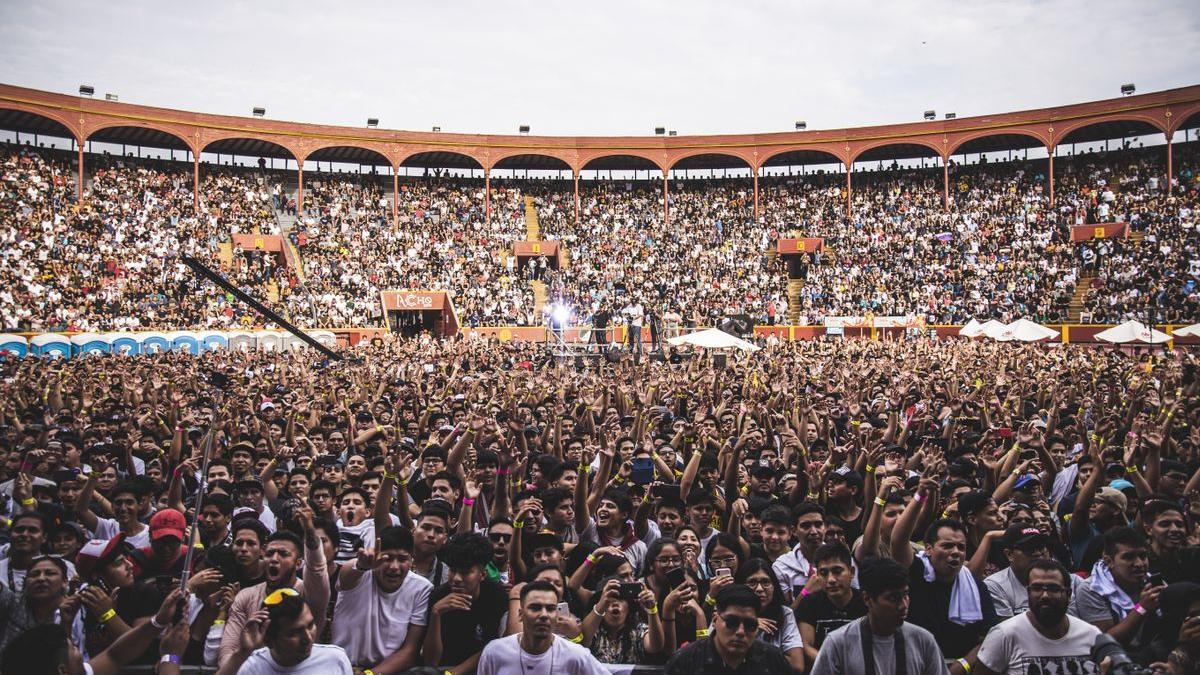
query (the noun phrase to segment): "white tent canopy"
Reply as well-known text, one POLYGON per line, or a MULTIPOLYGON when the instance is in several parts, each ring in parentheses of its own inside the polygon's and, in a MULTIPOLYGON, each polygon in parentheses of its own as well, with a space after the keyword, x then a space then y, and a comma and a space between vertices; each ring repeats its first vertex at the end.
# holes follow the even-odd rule
POLYGON ((960 336, 969 337, 977 337, 982 334, 982 324, 972 317, 969 322, 960 329, 959 334, 960 336))
POLYGON ((668 343, 677 346, 688 344, 693 346, 718 349, 725 348, 735 348, 750 352, 756 351, 760 348, 747 341, 715 328, 709 329, 668 339, 668 343))
POLYGON ((975 336, 984 336, 995 339, 1000 339, 995 336, 1002 334, 1006 327, 1004 323, 991 319, 976 327, 977 332, 975 336))
POLYGON ((1200 337, 1200 323, 1196 323, 1185 327, 1176 329, 1171 332, 1175 336, 1182 336, 1186 337, 1191 336, 1200 337))
POLYGON ((994 339, 1003 342, 1010 341, 1033 342, 1056 338, 1060 335, 1058 331, 1042 326, 1027 319, 1019 319, 1009 324, 987 330, 985 334, 994 339))
POLYGON ((1094 335, 1096 339, 1111 343, 1122 344, 1137 342, 1148 344, 1160 344, 1171 340, 1171 336, 1163 332, 1150 328, 1135 320, 1130 320, 1094 335))

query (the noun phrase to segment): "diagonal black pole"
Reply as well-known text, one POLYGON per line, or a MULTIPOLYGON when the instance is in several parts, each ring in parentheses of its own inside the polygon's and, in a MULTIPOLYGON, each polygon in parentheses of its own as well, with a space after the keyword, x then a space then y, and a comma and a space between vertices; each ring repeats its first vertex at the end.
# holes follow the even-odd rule
POLYGON ((342 356, 308 335, 304 332, 248 294, 237 288, 227 280, 206 266, 190 256, 180 255, 181 260, 194 271, 213 282, 223 289, 233 294, 259 313, 282 327, 290 333, 316 349, 331 359, 336 360, 342 360, 342 356))

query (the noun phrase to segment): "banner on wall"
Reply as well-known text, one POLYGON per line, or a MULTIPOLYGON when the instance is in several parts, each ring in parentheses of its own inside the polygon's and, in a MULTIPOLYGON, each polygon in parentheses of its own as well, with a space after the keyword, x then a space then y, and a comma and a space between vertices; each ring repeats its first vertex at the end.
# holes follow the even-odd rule
POLYGON ((819 237, 804 237, 806 238, 784 239, 777 240, 777 250, 780 255, 794 255, 815 252, 823 250, 824 244, 824 239, 819 237))
POLYGON ((1124 238, 1129 237, 1129 224, 1125 222, 1118 222, 1114 223, 1103 223, 1071 226, 1071 240, 1075 242, 1088 241, 1095 239, 1124 238))
POLYGON ((864 315, 862 316, 828 316, 824 318, 824 327, 829 328, 833 327, 842 328, 850 327, 855 328, 896 328, 925 327, 924 317, 918 316, 884 316, 864 315))

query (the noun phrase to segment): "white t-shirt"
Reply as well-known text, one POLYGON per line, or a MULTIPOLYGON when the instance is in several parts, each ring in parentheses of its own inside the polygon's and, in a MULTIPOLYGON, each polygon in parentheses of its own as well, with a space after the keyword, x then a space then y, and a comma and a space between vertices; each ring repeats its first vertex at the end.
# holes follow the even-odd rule
POLYGON ((550 649, 539 655, 528 654, 520 646, 521 633, 490 641, 483 649, 476 670, 477 675, 608 675, 608 670, 585 648, 556 635, 550 649))
POLYGON ((367 571, 353 589, 339 591, 333 617, 332 642, 345 649, 352 662, 359 664, 376 664, 400 649, 406 638, 410 625, 425 626, 429 598, 433 585, 418 574, 406 574, 401 586, 391 593, 383 593, 373 579, 373 571, 367 571))
POLYGON ((374 546, 375 532, 374 520, 369 517, 357 525, 353 526, 345 525, 339 518, 337 525, 339 532, 339 545, 334 559, 338 562, 347 562, 355 559, 359 549, 374 546))
MULTIPOLYGON (((11 559, 7 557, 0 559, 0 586, 4 586, 13 592, 18 594, 22 591, 27 570, 14 568, 11 567, 11 559)), ((76 569, 72 562, 64 560, 68 571, 67 580, 69 581, 77 576, 76 569)))
POLYGON ((757 639, 767 644, 777 647, 785 653, 793 649, 804 647, 795 618, 794 612, 789 608, 784 608, 783 615, 783 623, 778 628, 777 632, 772 635, 767 635, 761 631, 758 634, 757 639))
MULTIPOLYGON (((97 524, 94 538, 102 540, 110 540, 120 533, 120 528, 117 520, 101 517, 97 517, 97 524)), ((147 525, 139 523, 140 531, 136 534, 126 537, 126 541, 136 548, 142 548, 149 547, 151 542, 150 537, 150 531, 147 525)))
POLYGON ((268 647, 262 647, 252 653, 237 671, 241 675, 353 675, 351 664, 345 652, 341 647, 317 643, 313 644, 310 656, 301 663, 291 667, 284 667, 275 662, 268 647))
POLYGON ((1065 637, 1055 640, 1045 637, 1032 624, 1027 613, 1022 613, 995 626, 986 636, 976 657, 992 671, 1000 674, 1023 675, 1028 672, 1057 673, 1073 673, 1081 675, 1092 675, 1099 672, 1090 655, 1095 638, 1100 632, 1095 626, 1068 614, 1069 627, 1065 637))

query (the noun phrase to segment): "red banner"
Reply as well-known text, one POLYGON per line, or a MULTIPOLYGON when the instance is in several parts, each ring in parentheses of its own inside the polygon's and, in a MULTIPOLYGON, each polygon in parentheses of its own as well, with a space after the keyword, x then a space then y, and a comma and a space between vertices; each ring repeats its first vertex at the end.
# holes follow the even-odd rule
POLYGON ((279 252, 283 250, 283 245, 281 237, 274 235, 232 234, 232 242, 235 248, 240 248, 245 251, 252 251, 257 250, 271 252, 279 252))
POLYGON ((1117 222, 1113 223, 1103 223, 1071 226, 1071 240, 1075 242, 1121 237, 1125 238, 1129 236, 1129 224, 1124 222, 1117 222))
POLYGON ((557 257, 559 250, 560 242, 556 240, 544 240, 540 241, 518 241, 513 243, 513 252, 516 257, 548 257, 552 258, 557 257))
POLYGON ((814 252, 823 250, 824 242, 823 238, 815 237, 806 237, 808 238, 786 239, 779 239, 777 245, 778 253, 782 255, 791 255, 814 252))

